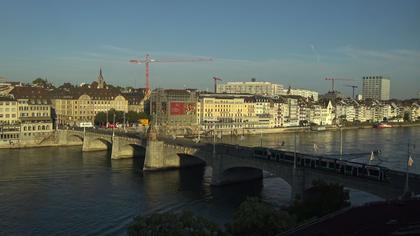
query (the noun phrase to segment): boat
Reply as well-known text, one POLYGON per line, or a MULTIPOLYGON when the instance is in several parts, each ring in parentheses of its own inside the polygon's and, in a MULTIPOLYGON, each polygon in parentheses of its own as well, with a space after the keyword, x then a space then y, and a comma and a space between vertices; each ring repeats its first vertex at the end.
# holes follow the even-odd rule
POLYGON ((391 124, 385 123, 380 123, 376 125, 376 128, 392 128, 393 126, 391 124))

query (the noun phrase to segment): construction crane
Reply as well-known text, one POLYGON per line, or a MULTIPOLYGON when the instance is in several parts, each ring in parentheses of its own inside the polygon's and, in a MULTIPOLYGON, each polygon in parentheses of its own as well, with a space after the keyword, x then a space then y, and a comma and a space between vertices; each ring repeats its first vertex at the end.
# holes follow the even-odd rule
POLYGON ((344 85, 347 87, 352 87, 352 97, 354 100, 355 96, 354 98, 355 94, 355 89, 359 87, 355 85, 344 85))
POLYGON ((222 81, 222 79, 217 77, 213 77, 214 83, 214 93, 217 93, 217 81, 222 81))
POLYGON ((334 92, 334 86, 335 80, 340 80, 353 81, 353 79, 349 79, 335 78, 325 78, 325 80, 331 80, 332 84, 331 88, 333 89, 330 91, 334 92))
POLYGON ((149 54, 146 54, 144 59, 135 59, 129 60, 130 63, 135 64, 145 64, 146 70, 145 69, 146 85, 146 94, 149 94, 150 92, 150 63, 157 63, 155 62, 163 63, 182 62, 193 62, 208 61, 212 61, 212 59, 210 58, 187 59, 176 59, 164 60, 160 60, 152 59, 149 54))

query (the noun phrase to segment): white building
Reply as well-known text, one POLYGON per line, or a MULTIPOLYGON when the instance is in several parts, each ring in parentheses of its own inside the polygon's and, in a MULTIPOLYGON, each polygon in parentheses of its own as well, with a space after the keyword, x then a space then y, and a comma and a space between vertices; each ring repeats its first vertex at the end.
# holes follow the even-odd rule
POLYGON ((301 89, 284 89, 283 92, 284 94, 291 95, 295 95, 310 99, 313 99, 314 102, 318 101, 318 92, 309 90, 301 89))
POLYGON ((365 99, 389 100, 390 96, 390 79, 389 77, 381 76, 366 76, 368 77, 363 77, 363 89, 362 91, 364 100, 365 99))
POLYGON ((245 93, 250 94, 270 96, 281 95, 283 91, 283 85, 279 84, 275 84, 270 82, 258 82, 254 79, 250 82, 228 82, 225 84, 219 84, 218 83, 216 92, 219 93, 245 93))

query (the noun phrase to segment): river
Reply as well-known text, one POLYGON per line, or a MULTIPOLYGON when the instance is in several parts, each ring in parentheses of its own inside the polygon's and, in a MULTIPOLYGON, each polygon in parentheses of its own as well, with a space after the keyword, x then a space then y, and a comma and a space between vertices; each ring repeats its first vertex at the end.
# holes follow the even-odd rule
MULTIPOLYGON (((290 200, 290 188, 281 178, 269 177, 261 181, 220 187, 210 187, 211 169, 207 167, 197 167, 181 170, 147 173, 142 172, 143 157, 113 161, 107 152, 82 153, 80 147, 55 147, 53 148, 36 148, 30 149, 0 150, 0 235, 49 235, 53 234, 68 235, 107 235, 124 234, 126 226, 135 215, 159 212, 188 210, 212 220, 222 225, 231 219, 235 208, 248 196, 259 196, 267 202, 277 205, 287 204, 290 200)), ((419 148, 420 127, 406 128, 350 130, 343 131, 343 153, 367 153, 376 149, 381 149, 381 161, 376 160, 372 162, 396 169, 404 169, 406 165, 408 143, 415 144, 419 148)), ((296 138, 296 150, 303 152, 313 152, 313 143, 317 145, 319 154, 337 154, 339 149, 340 132, 299 133, 296 138)), ((294 134, 250 135, 242 140, 237 137, 223 137, 220 141, 246 145, 260 145, 273 147, 294 150, 294 134)), ((356 190, 350 189, 352 204, 360 204, 365 202, 379 200, 376 196, 356 190)), ((416 159, 419 149, 413 151, 414 165, 409 171, 420 174, 420 165, 416 159)), ((362 155, 354 161, 368 162, 369 155, 362 155)))

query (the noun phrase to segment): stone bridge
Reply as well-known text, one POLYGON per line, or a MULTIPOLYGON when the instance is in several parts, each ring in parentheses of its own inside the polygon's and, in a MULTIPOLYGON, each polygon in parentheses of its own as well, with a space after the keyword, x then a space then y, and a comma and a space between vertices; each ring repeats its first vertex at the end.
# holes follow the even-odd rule
MULTIPOLYGON (((149 171, 184 167, 196 165, 205 163, 212 168, 212 185, 221 185, 235 183, 263 177, 263 170, 284 179, 291 187, 293 196, 302 195, 304 190, 310 188, 314 180, 322 180, 328 183, 338 183, 344 186, 370 193, 385 199, 391 199, 400 196, 403 191, 405 174, 394 170, 390 175, 390 180, 386 182, 359 177, 343 175, 323 170, 304 167, 293 168, 291 164, 264 159, 255 158, 251 148, 220 144, 198 144, 185 140, 175 140, 171 139, 149 140, 141 138, 114 136, 108 134, 92 133, 76 131, 66 131, 62 134, 63 141, 72 141, 77 140, 83 143, 82 151, 111 150, 111 158, 116 159, 134 156, 136 147, 145 149, 144 171, 149 171)), ((420 179, 417 175, 410 179, 410 189, 416 193, 420 193, 420 179)))
POLYGON ((92 151, 111 150, 111 159, 130 158, 136 155, 137 152, 142 152, 139 150, 145 149, 146 145, 146 140, 139 137, 132 137, 115 135, 115 136, 107 133, 87 132, 71 130, 58 130, 58 143, 62 145, 78 145, 82 144, 82 151, 89 152, 87 151, 92 151))

